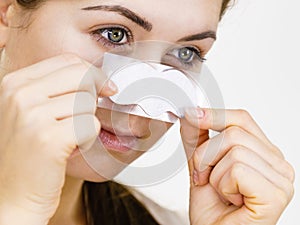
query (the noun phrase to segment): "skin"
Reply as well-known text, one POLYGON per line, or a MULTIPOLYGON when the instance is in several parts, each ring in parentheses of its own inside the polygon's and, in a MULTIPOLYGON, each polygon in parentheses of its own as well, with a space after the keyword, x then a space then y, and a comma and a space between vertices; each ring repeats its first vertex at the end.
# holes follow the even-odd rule
MULTIPOLYGON (((0 121, 0 128, 3 133, 0 138, 1 157, 0 162, 1 167, 0 180, 1 184, 0 191, 0 224, 21 224, 25 221, 29 224, 86 224, 80 198, 82 180, 103 181, 107 179, 90 169, 80 154, 73 154, 76 148, 88 149, 97 137, 101 127, 110 127, 110 110, 96 109, 96 99, 100 96, 111 96, 118 91, 101 70, 101 61, 94 61, 112 48, 91 38, 91 29, 97 27, 108 27, 113 24, 120 24, 130 29, 134 35, 135 41, 154 40, 166 41, 179 44, 178 40, 197 33, 217 30, 221 5, 221 1, 200 0, 180 1, 165 0, 139 1, 106 1, 105 5, 121 5, 135 12, 150 21, 153 27, 151 31, 147 31, 131 21, 116 13, 99 11, 83 11, 82 8, 100 4, 95 0, 82 1, 56 0, 49 1, 31 14, 29 26, 25 29, 13 29, 24 22, 24 12, 10 1, 0 0, 1 19, 0 28, 0 47, 4 49, 1 54, 0 121), (80 135, 74 135, 74 118, 82 124, 80 135), (80 97, 78 104, 83 106, 73 112, 75 95, 80 97)), ((189 161, 191 183, 190 214, 191 224, 261 224, 268 225, 275 224, 281 214, 293 196, 294 171, 282 155, 279 149, 271 143, 248 113, 242 110, 188 109, 181 128, 182 138, 189 161), (208 129, 219 131, 219 135, 209 138, 208 129)), ((121 125, 127 115, 117 114, 120 122, 119 129, 128 129, 136 136, 142 137, 149 135, 149 124, 153 123, 159 132, 162 124, 148 119, 135 116, 129 116, 129 127, 121 125)), ((205 54, 213 46, 214 38, 207 38, 203 40, 186 41, 179 43, 188 46, 196 46, 205 54)), ((143 153, 131 150, 125 154, 120 154, 112 151, 113 157, 128 164, 143 153)), ((112 177, 122 169, 104 157, 102 164, 112 177)), ((142 149, 146 149, 151 143, 145 144, 140 137, 142 149)), ((168 128, 171 124, 163 124, 168 128)))

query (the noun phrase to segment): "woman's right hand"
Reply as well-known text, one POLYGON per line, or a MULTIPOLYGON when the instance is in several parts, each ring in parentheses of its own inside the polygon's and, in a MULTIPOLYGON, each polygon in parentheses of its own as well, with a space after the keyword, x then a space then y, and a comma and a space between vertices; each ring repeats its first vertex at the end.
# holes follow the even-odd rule
POLYGON ((19 224, 12 222, 12 218, 20 219, 20 224, 42 224, 47 224, 49 219, 53 216, 58 206, 61 192, 64 182, 67 159, 74 150, 79 146, 87 148, 95 141, 100 129, 100 123, 95 116, 96 104, 98 96, 109 96, 115 94, 116 88, 113 83, 108 81, 101 71, 76 56, 69 54, 65 54, 45 60, 36 64, 8 74, 3 78, 0 88, 0 199, 0 224, 19 224))

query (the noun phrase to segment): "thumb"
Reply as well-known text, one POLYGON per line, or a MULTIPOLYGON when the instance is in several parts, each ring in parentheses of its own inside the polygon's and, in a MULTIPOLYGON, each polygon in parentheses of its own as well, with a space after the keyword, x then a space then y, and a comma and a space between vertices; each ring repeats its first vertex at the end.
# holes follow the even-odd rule
POLYGON ((204 114, 200 113, 203 111, 196 108, 191 108, 186 110, 185 117, 181 118, 180 123, 181 121, 181 129, 180 129, 182 141, 187 155, 187 158, 190 159, 195 149, 209 138, 209 133, 208 129, 200 129, 200 128, 204 114))
POLYGON ((186 155, 188 162, 190 178, 190 183, 192 187, 195 183, 198 184, 197 179, 198 177, 196 171, 194 171, 194 166, 193 161, 192 159, 195 151, 198 147, 199 146, 207 140, 209 139, 209 132, 208 130, 204 130, 199 128, 200 126, 201 117, 197 117, 197 109, 188 109, 189 112, 185 114, 185 117, 181 119, 181 129, 180 127, 181 136, 186 155))

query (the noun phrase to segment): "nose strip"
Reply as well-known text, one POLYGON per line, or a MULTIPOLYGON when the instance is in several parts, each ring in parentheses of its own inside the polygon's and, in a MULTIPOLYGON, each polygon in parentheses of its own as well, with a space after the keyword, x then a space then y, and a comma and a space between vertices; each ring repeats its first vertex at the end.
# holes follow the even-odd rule
MULTIPOLYGON (((197 95, 197 86, 188 75, 172 67, 152 62, 144 62, 127 57, 110 54, 106 54, 103 63, 103 70, 108 74, 110 79, 117 85, 119 92, 115 95, 108 98, 113 104, 110 105, 110 109, 123 112, 169 122, 174 122, 174 118, 165 115, 172 113, 178 118, 183 116, 185 108, 192 107, 196 107, 198 102, 197 95)), ((109 100, 99 99, 99 107, 108 108, 109 100)))

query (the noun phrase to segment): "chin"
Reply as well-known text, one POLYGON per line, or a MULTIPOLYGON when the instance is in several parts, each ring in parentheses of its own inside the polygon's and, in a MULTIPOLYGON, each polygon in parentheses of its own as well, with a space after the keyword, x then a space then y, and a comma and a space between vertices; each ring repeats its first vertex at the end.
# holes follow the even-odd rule
POLYGON ((67 164, 66 173, 67 176, 72 177, 76 179, 94 182, 103 182, 111 180, 115 177, 128 165, 143 154, 133 150, 129 150, 127 153, 122 152, 122 153, 110 150, 108 150, 104 154, 100 154, 94 158, 99 160, 92 162, 94 167, 93 169, 89 163, 88 164, 83 155, 78 150, 76 153, 69 157, 67 164))
POLYGON ((87 181, 96 182, 104 182, 110 180, 110 179, 100 175, 93 169, 89 166, 81 154, 76 155, 76 156, 69 159, 67 165, 66 171, 66 175, 72 177, 76 179, 87 181))

